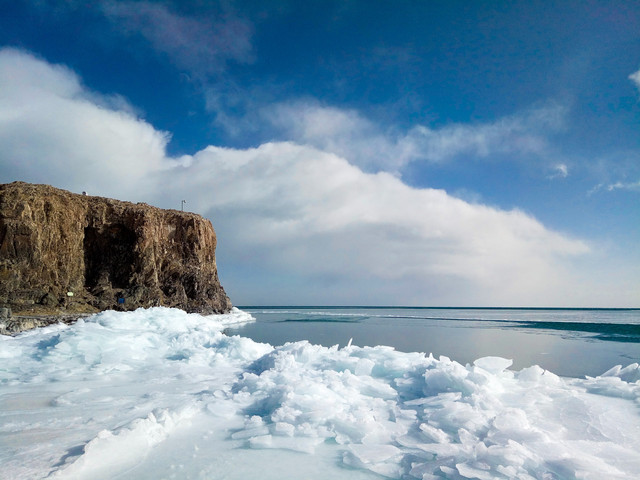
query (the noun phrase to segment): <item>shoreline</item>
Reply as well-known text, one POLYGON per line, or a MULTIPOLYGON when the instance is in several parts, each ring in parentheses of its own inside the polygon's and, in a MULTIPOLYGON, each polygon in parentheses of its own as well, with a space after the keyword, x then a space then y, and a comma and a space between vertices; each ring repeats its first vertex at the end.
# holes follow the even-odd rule
POLYGON ((78 319, 87 317, 93 315, 93 313, 75 313, 73 314, 64 314, 24 315, 13 315, 0 323, 0 335, 11 336, 15 336, 22 332, 55 324, 62 323, 68 325, 75 323, 78 319))

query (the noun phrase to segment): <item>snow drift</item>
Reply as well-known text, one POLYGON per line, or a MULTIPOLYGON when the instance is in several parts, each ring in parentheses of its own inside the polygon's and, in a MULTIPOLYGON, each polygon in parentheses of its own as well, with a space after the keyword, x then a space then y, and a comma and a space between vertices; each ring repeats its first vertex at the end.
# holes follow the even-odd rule
POLYGON ((299 342, 276 347, 221 333, 228 324, 253 320, 249 315, 236 309, 231 314, 205 317, 171 309, 155 308, 130 312, 105 312, 70 326, 59 325, 0 339, 0 457, 4 478, 106 479, 177 478, 372 478, 435 479, 632 478, 640 476, 640 367, 636 364, 615 367, 597 378, 573 379, 559 377, 534 365, 519 371, 509 370, 510 360, 487 356, 467 365, 421 353, 400 353, 389 347, 325 347, 299 342))

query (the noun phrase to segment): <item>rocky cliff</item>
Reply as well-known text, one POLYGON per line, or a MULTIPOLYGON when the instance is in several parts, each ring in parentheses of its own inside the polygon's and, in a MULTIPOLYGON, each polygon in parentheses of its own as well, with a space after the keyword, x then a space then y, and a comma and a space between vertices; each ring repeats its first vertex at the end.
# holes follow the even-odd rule
POLYGON ((99 197, 75 194, 49 186, 16 182, 0 186, 0 307, 8 307, 16 314, 61 314, 91 312, 107 309, 134 309, 140 307, 161 306, 176 307, 192 312, 219 313, 229 311, 232 305, 219 282, 215 258, 216 236, 210 221, 192 213, 160 209, 142 203, 137 204, 99 197))

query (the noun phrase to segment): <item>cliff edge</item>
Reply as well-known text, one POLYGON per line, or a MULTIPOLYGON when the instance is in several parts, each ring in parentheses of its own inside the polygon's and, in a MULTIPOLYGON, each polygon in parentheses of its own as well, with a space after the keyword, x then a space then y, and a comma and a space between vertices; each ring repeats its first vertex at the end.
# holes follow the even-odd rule
POLYGON ((231 303, 219 281, 215 259, 216 235, 210 221, 196 214, 99 197, 76 194, 49 186, 15 182, 0 185, 0 307, 9 307, 15 315, 58 315, 91 313, 107 309, 133 310, 139 307, 163 306, 180 308, 189 312, 222 313, 231 310, 231 303))

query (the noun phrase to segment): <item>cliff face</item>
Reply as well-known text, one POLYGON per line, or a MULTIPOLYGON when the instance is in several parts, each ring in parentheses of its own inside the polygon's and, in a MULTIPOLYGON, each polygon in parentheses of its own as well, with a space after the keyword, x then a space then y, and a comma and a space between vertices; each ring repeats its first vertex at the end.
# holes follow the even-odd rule
POLYGON ((232 305, 219 282, 215 258, 216 235, 210 222, 197 214, 156 208, 145 204, 135 204, 111 199, 75 194, 48 186, 16 182, 0 186, 0 307, 8 306, 16 313, 88 312, 107 309, 132 309, 159 305, 180 308, 190 312, 219 313, 229 311, 232 305))

